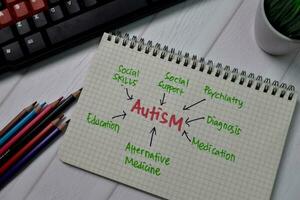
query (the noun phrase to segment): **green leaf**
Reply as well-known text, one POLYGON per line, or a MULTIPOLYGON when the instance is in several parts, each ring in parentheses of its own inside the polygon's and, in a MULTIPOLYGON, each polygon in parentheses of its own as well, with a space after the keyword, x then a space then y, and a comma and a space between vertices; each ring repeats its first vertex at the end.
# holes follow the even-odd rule
POLYGON ((265 0, 264 4, 265 10, 266 15, 273 27, 283 34, 289 37, 294 38, 299 38, 300 32, 300 0, 265 0))

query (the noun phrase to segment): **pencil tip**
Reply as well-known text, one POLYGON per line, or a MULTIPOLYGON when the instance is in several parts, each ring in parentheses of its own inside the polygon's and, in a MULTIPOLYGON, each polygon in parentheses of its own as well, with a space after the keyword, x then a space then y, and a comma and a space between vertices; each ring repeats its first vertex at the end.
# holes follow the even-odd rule
POLYGON ((72 95, 76 98, 78 98, 80 95, 83 89, 84 88, 80 88, 80 89, 73 93, 72 95))
POLYGON ((52 124, 56 125, 60 124, 58 123, 63 120, 64 116, 64 114, 60 114, 59 116, 52 121, 52 124))
POLYGON ((36 108, 38 105, 36 100, 35 102, 34 102, 29 106, 25 108, 26 110, 31 111, 31 110, 36 108))
POLYGON ((40 111, 42 109, 47 105, 46 102, 40 102, 42 103, 37 103, 35 107, 36 111, 40 111))
POLYGON ((70 121, 70 119, 68 119, 68 120, 60 125, 59 126, 58 128, 62 131, 60 132, 65 132, 66 128, 67 128, 70 121))
POLYGON ((56 100, 57 101, 54 101, 58 103, 62 101, 63 97, 62 95, 61 97, 56 100))
POLYGON ((65 120, 66 116, 62 115, 60 118, 60 122, 63 122, 65 120))

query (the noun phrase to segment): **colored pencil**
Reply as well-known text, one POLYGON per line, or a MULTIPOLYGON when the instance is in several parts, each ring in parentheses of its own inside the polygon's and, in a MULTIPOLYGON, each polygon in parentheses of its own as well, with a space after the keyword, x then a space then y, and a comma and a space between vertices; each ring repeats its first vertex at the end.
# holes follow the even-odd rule
POLYGON ((35 109, 34 109, 36 113, 40 113, 35 117, 27 124, 20 130, 9 140, 0 148, 0 156, 2 156, 13 143, 16 139, 20 137, 31 129, 37 122, 37 116, 40 115, 43 108, 44 103, 37 105, 35 109))
MULTIPOLYGON (((14 135, 29 122, 39 113, 41 109, 37 108, 37 105, 36 108, 35 108, 24 117, 16 124, 7 132, 0 138, 0 147, 14 135)), ((41 108, 43 105, 42 103, 41 108)))
POLYGON ((1 175, 6 171, 17 161, 25 154, 32 149, 33 149, 36 144, 50 133, 56 128, 62 117, 61 115, 60 117, 56 119, 51 122, 39 133, 31 140, 26 144, 18 151, 11 157, 1 166, 0 167, 0 175, 1 175))
POLYGON ((4 186, 8 181, 12 178, 26 166, 44 149, 55 139, 62 133, 66 130, 67 126, 68 126, 69 120, 64 123, 60 125, 55 129, 48 135, 43 139, 31 150, 26 154, 19 160, 5 173, 1 176, 0 177, 0 187, 4 186))
POLYGON ((37 102, 36 101, 30 105, 29 106, 25 108, 12 119, 1 131, 0 129, 0 137, 1 137, 7 132, 14 126, 26 115, 33 110, 33 109, 37 102))
MULTIPOLYGON (((27 134, 22 138, 14 144, 11 147, 11 148, 6 151, 4 156, 0 157, 0 165, 4 161, 8 159, 4 157, 10 156, 19 149, 27 143, 40 131, 51 121, 56 118, 68 107, 78 99, 82 90, 83 89, 81 89, 77 91, 68 96, 67 98, 59 102, 59 105, 51 112, 37 125, 27 134)), ((0 154, 1 156, 1 151, 0 154)))
POLYGON ((32 130, 34 130, 45 117, 54 110, 61 100, 63 98, 59 98, 59 99, 46 106, 37 116, 22 129, 7 142, 4 146, 0 148, 0 156, 1 154, 0 161, 0 165, 2 165, 8 158, 12 156, 11 155, 27 143, 23 142, 20 144, 19 148, 16 148, 16 144, 17 146, 27 135, 31 134, 32 130))

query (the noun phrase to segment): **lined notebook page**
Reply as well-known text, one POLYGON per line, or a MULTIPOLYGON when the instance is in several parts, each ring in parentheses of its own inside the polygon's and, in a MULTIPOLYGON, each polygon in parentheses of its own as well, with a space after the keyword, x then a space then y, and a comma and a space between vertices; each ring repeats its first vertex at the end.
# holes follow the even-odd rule
POLYGON ((172 60, 168 53, 162 56, 162 50, 158 50, 157 55, 153 56, 154 47, 150 47, 148 55, 146 45, 135 45, 129 48, 131 41, 104 34, 85 82, 84 89, 77 105, 59 152, 60 158, 65 162, 91 172, 161 197, 168 199, 228 199, 232 200, 249 199, 269 199, 271 193, 297 97, 296 94, 289 100, 290 91, 286 91, 283 98, 279 97, 282 89, 278 88, 276 94, 272 96, 273 86, 269 86, 268 92, 262 92, 266 85, 262 83, 259 90, 254 89, 258 82, 253 81, 251 88, 247 87, 248 79, 239 85, 240 77, 233 83, 231 74, 224 80, 224 69, 217 78, 215 67, 211 73, 207 65, 202 73, 199 65, 192 69, 192 60, 188 59, 187 66, 184 66, 184 57, 178 60, 178 55, 174 55, 172 60))

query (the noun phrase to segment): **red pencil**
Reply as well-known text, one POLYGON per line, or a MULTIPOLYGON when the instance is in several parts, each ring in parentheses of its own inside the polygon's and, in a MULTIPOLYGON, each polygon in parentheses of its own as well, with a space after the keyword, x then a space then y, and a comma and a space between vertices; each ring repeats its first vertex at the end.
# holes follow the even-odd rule
POLYGON ((55 129, 62 118, 64 116, 62 115, 56 119, 51 122, 40 132, 31 140, 24 146, 6 162, 0 167, 0 175, 1 175, 6 171, 17 161, 25 154, 33 148, 39 141, 45 137, 55 129))
POLYGON ((14 144, 21 138, 27 134, 30 130, 42 120, 59 104, 62 98, 62 97, 48 105, 29 123, 15 135, 4 145, 0 148, 0 157, 2 157, 5 152, 14 144))

